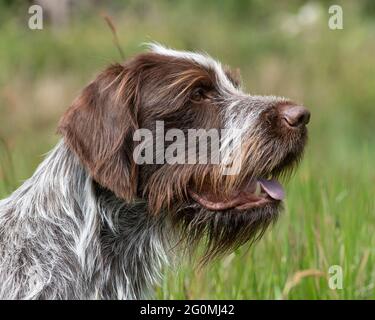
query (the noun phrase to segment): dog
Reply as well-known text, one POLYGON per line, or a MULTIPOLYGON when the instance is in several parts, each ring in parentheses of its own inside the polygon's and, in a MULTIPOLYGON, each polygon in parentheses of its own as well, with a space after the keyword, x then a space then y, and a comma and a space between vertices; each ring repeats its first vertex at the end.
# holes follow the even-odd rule
MULTIPOLYGON (((163 267, 195 252, 199 243, 203 248, 201 262, 206 263, 262 236, 268 226, 276 220, 282 207, 283 188, 276 178, 288 175, 301 159, 307 139, 307 130, 310 114, 306 108, 282 97, 249 95, 243 92, 239 75, 206 54, 173 50, 157 44, 150 44, 148 51, 137 55, 121 64, 111 65, 86 86, 61 118, 58 129, 63 138, 41 164, 32 177, 10 196, 0 202, 0 298, 5 299, 139 299, 151 297, 153 286, 160 280, 163 267), (162 121, 166 130, 176 128, 186 133, 189 129, 229 129, 220 135, 225 146, 235 136, 230 129, 240 129, 242 143, 239 151, 227 164, 197 163, 166 163, 138 164, 134 151, 140 144, 134 137, 137 130, 146 129, 155 134, 155 121, 162 121), (236 174, 225 174, 223 169, 230 163, 236 168, 236 174)), ((169 141, 159 153, 163 154, 173 141, 169 141)))

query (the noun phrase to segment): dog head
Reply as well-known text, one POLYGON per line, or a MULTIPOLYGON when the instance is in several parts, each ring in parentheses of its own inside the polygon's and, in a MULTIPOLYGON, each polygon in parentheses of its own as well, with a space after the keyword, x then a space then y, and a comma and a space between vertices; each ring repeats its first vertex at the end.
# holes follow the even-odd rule
POLYGON ((158 45, 151 45, 150 52, 137 55, 123 64, 112 65, 87 86, 62 118, 59 129, 68 145, 77 155, 91 176, 98 184, 112 192, 123 201, 130 202, 141 199, 147 203, 150 217, 162 214, 176 226, 179 234, 193 247, 203 238, 206 242, 205 260, 211 258, 260 237, 268 225, 277 218, 285 194, 277 178, 288 173, 301 158, 307 137, 306 125, 311 115, 305 108, 281 97, 251 95, 243 92, 238 74, 204 54, 171 50, 158 45), (207 148, 200 148, 205 140, 207 148))

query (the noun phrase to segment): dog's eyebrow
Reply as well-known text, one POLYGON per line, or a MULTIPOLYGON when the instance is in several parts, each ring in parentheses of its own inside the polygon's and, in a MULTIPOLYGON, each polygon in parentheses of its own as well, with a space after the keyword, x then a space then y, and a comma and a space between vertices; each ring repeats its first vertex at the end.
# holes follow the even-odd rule
POLYGON ((206 53, 174 50, 163 46, 158 43, 150 43, 146 45, 149 47, 150 51, 158 54, 186 60, 191 61, 203 67, 211 70, 216 72, 218 78, 221 85, 230 89, 240 89, 241 82, 239 77, 235 76, 239 73, 236 71, 235 73, 227 67, 221 65, 221 63, 217 61, 210 56, 206 53), (227 68, 229 72, 225 70, 227 68))

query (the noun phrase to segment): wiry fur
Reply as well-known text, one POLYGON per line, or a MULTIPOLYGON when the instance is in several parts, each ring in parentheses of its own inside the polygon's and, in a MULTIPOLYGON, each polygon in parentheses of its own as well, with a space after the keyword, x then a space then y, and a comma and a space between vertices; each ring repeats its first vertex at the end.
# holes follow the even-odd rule
POLYGON ((152 285, 159 279, 161 268, 167 261, 166 245, 164 237, 166 225, 162 225, 164 232, 160 232, 161 227, 159 218, 148 215, 143 202, 128 205, 110 193, 98 191, 96 184, 87 174, 74 154, 61 142, 36 171, 34 175, 7 199, 0 201, 0 299, 139 299, 147 296, 152 285))

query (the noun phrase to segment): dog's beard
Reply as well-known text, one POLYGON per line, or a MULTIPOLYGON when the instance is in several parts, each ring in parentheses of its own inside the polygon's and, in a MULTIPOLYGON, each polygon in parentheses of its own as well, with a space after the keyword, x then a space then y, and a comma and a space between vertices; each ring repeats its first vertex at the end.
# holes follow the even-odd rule
POLYGON ((261 238, 269 226, 276 222, 282 207, 281 185, 275 180, 279 178, 289 178, 302 156, 307 137, 306 130, 301 130, 294 133, 290 133, 286 139, 274 137, 271 132, 264 132, 258 143, 253 145, 263 146, 258 149, 251 148, 251 144, 244 144, 245 152, 240 173, 233 176, 223 176, 216 166, 208 165, 192 166, 166 167, 155 174, 152 179, 144 179, 149 182, 147 192, 149 211, 157 215, 159 211, 164 213, 164 217, 172 222, 174 240, 177 236, 179 252, 183 251, 191 255, 199 249, 204 250, 200 260, 203 264, 233 251, 245 244, 252 244, 261 238), (261 194, 256 194, 253 186, 258 182, 261 186, 261 194))
POLYGON ((261 238, 269 225, 274 223, 277 219, 282 206, 280 201, 279 203, 270 203, 260 208, 254 208, 242 211, 235 210, 215 211, 210 211, 195 203, 180 207, 172 217, 173 224, 178 231, 180 242, 189 254, 196 250, 199 244, 203 243, 203 254, 200 260, 203 265, 216 258, 233 251, 246 243, 251 244, 261 238))
MULTIPOLYGON (((264 190, 264 180, 261 194, 254 198, 247 194, 247 190, 252 184, 245 183, 245 188, 243 183, 234 193, 239 190, 245 196, 235 197, 233 201, 238 200, 239 202, 236 206, 216 209, 212 209, 198 200, 205 197, 209 200, 210 196, 223 204, 230 203, 230 191, 222 196, 219 189, 220 183, 219 177, 212 175, 212 170, 200 171, 199 178, 191 179, 190 184, 185 181, 173 184, 165 184, 153 189, 165 191, 154 196, 158 199, 168 190, 167 194, 172 196, 180 192, 183 196, 174 198, 167 202, 171 204, 160 211, 163 212, 164 218, 172 222, 173 237, 177 242, 179 252, 183 252, 191 256, 195 256, 194 252, 203 252, 199 262, 204 265, 213 260, 231 252, 246 244, 250 246, 262 237, 269 226, 276 222, 283 206, 282 197, 276 198, 274 190, 264 190), (194 193, 198 198, 193 198, 194 193), (256 197, 260 197, 258 201, 256 197)), ((271 173, 270 176, 286 176, 290 174, 300 158, 300 154, 294 154, 271 173)), ((237 181, 249 181, 258 182, 265 179, 253 179, 251 175, 237 181)), ((180 171, 178 177, 191 176, 189 171, 185 176, 180 171)), ((250 193, 256 192, 253 189, 250 193)))

